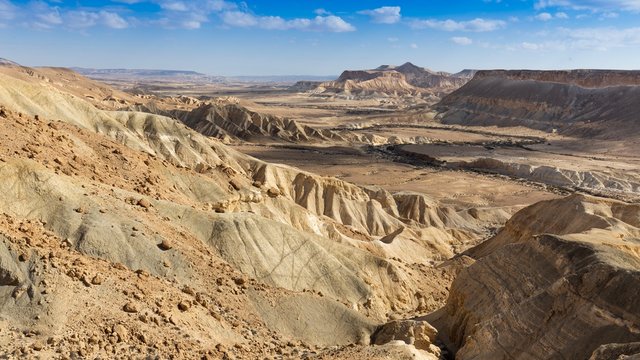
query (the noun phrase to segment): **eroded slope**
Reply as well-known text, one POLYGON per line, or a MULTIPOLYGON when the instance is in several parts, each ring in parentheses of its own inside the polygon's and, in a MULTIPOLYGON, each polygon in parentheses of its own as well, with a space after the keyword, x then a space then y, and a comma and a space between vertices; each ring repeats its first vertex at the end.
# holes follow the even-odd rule
POLYGON ((467 253, 479 260, 459 274, 452 286, 450 295, 442 315, 442 330, 448 337, 451 346, 458 350, 455 358, 466 359, 493 358, 586 359, 602 345, 635 342, 640 336, 640 303, 634 293, 640 282, 640 209, 637 205, 579 195, 574 195, 567 198, 538 203, 517 213, 497 236, 467 253))

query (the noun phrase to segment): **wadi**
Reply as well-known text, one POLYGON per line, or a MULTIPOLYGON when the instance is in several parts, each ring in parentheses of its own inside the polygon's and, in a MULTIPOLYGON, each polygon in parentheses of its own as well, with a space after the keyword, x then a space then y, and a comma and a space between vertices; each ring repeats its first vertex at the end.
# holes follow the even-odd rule
POLYGON ((0 349, 8 358, 360 358, 484 359, 517 358, 609 359, 638 353, 640 304, 635 292, 640 283, 640 150, 634 100, 640 79, 637 72, 532 72, 478 71, 468 77, 432 72, 414 65, 345 72, 338 80, 257 93, 240 85, 215 85, 235 89, 233 96, 185 95, 132 91, 123 75, 115 87, 62 68, 28 68, 6 60, 0 70, 0 179, 0 323, 0 349), (586 102, 595 93, 603 103, 586 102))
POLYGON ((308 2, 123 0, 87 2, 0 0, 0 113, 0 359, 219 359, 628 360, 640 358, 640 70, 631 70, 640 50, 636 26, 639 6, 632 1, 484 1, 459 7, 439 1, 380 6, 332 3, 325 10, 308 2))

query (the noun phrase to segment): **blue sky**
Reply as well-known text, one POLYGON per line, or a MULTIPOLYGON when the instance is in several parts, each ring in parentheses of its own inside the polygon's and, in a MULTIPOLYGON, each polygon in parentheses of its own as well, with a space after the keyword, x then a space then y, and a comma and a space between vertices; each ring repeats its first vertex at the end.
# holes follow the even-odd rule
POLYGON ((483 0, 317 1, 313 0, 279 1, 253 0, 240 1, 226 0, 42 0, 34 1, 0 0, 0 56, 31 66, 41 65, 122 68, 189 69, 216 75, 282 75, 286 74, 335 75, 346 69, 372 68, 382 64, 401 64, 407 61, 434 69, 454 72, 466 68, 532 68, 537 69, 604 68, 636 69, 640 55, 640 0, 483 0))

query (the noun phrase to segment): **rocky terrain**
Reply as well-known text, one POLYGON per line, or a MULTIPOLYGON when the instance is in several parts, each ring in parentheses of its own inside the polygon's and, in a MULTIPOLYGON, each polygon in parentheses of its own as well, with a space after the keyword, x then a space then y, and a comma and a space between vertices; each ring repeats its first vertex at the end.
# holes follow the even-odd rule
POLYGON ((156 106, 143 106, 140 110, 151 113, 166 115, 177 119, 196 131, 206 136, 218 138, 227 142, 238 140, 257 142, 268 141, 303 142, 337 140, 343 140, 338 133, 328 130, 319 130, 306 125, 302 125, 294 120, 273 115, 260 113, 250 110, 239 104, 237 100, 221 99, 216 99, 212 101, 195 101, 191 104, 197 106, 189 110, 161 110, 156 106))
POLYGON ((460 124, 478 126, 494 125, 501 126, 521 126, 578 137, 617 140, 628 138, 638 134, 640 128, 635 116, 638 110, 637 98, 640 93, 640 72, 632 71, 586 70, 562 71, 505 71, 479 71, 471 81, 443 99, 437 106, 442 122, 449 124, 460 124))
POLYGON ((450 92, 460 87, 470 80, 474 72, 469 69, 456 74, 451 74, 444 72, 435 72, 425 68, 419 67, 411 63, 406 63, 400 66, 384 65, 372 70, 344 71, 337 80, 316 84, 305 82, 299 82, 292 89, 298 91, 310 91, 317 95, 338 94, 346 96, 369 97, 389 97, 410 96, 428 99, 430 95, 437 97, 450 92))
POLYGON ((617 197, 625 199, 638 199, 640 195, 640 175, 636 159, 627 159, 623 161, 613 156, 602 156, 580 157, 574 152, 556 153, 547 149, 548 145, 535 144, 546 141, 526 140, 477 144, 421 144, 414 142, 413 144, 383 148, 387 152, 430 165, 444 168, 465 170, 504 175, 513 178, 539 183, 546 186, 570 190, 579 190, 610 197, 617 197))
MULTIPOLYGON (((570 126, 556 134, 525 128, 471 128, 439 123, 421 108, 373 114, 348 114, 331 99, 300 97, 306 103, 272 105, 283 98, 251 102, 236 97, 172 96, 120 91, 66 69, 24 67, 5 61, 0 73, 0 358, 149 358, 488 359, 614 359, 640 355, 640 304, 634 290, 640 283, 640 205, 581 193, 581 186, 629 195, 638 191, 636 157, 599 138, 605 133, 578 132, 576 136, 591 136, 603 150, 596 156, 577 146, 570 126), (579 185, 555 184, 550 181, 580 181, 579 185), (308 114, 324 114, 305 121, 308 114), (494 168, 493 175, 478 171, 494 168)), ((468 70, 454 76, 407 65, 342 74, 355 92, 403 87, 421 94, 420 87, 451 88, 474 73, 468 70)), ((621 82, 619 75, 594 72, 543 74, 532 80, 481 72, 467 85, 440 103, 466 107, 460 95, 487 81, 535 82, 604 92, 606 81, 621 82)), ((504 105, 499 95, 486 109, 487 114, 504 105)), ((535 86, 527 97, 545 98, 535 86)), ((569 119, 577 110, 565 110, 569 119)))
POLYGON ((447 304, 437 315, 452 347, 457 348, 456 359, 487 358, 517 358, 616 359, 623 355, 640 354, 637 346, 623 344, 636 342, 640 335, 639 322, 640 304, 633 292, 640 279, 640 261, 638 257, 640 228, 639 206, 580 195, 575 195, 564 199, 538 203, 517 213, 496 236, 461 256, 474 258, 474 264, 461 272, 453 283, 447 304))
MULTIPOLYGON (((169 118, 145 113, 100 110, 84 99, 63 91, 43 79, 21 79, 1 74, 0 96, 3 145, 0 152, 2 232, 2 277, 3 352, 17 356, 140 356, 144 354, 164 356, 240 356, 321 354, 327 346, 394 342, 389 351, 410 356, 419 350, 425 356, 438 353, 432 328, 418 323, 402 325, 401 329, 384 331, 384 337, 374 336, 377 328, 391 319, 434 310, 445 301, 449 270, 436 269, 423 259, 441 260, 453 256, 455 246, 484 237, 485 229, 471 216, 447 208, 419 194, 401 194, 396 197, 380 188, 363 187, 250 158, 169 118), (396 349, 407 334, 395 334, 418 326, 428 330, 409 350, 396 349), (99 300, 112 299, 108 305, 99 300)), ((340 353, 326 353, 325 357, 341 357, 340 353)), ((388 351, 383 348, 363 352, 388 351)))

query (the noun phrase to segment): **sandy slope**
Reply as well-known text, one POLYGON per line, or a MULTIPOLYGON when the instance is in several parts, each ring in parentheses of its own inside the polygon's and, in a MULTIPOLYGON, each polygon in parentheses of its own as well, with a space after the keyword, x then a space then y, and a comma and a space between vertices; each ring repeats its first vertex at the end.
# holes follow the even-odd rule
MULTIPOLYGON (((438 204, 433 203, 433 216, 409 220, 411 204, 399 207, 392 195, 381 189, 366 189, 332 178, 324 178, 292 168, 265 163, 231 150, 217 141, 202 136, 170 118, 149 114, 100 110, 80 98, 40 81, 28 81, 0 74, 2 113, 0 160, 1 191, 0 210, 6 215, 1 265, 2 313, 10 331, 0 333, 8 353, 25 354, 42 351, 47 353, 114 356, 142 354, 194 356, 209 353, 216 357, 225 352, 244 357, 281 353, 298 354, 334 345, 368 344, 375 329, 393 315, 425 313, 443 303, 449 278, 425 262, 450 257, 455 242, 483 235, 484 229, 455 213, 436 213, 438 204), (12 224, 28 224, 34 235, 27 238, 14 237, 12 224), (49 253, 69 260, 51 265, 49 253), (97 307, 103 298, 114 299, 107 307, 97 307), (24 339, 20 334, 28 329, 39 329, 24 339), (67 299, 79 289, 85 289, 72 302, 67 299), (179 333, 158 330, 169 325, 179 333)), ((422 197, 418 194, 403 197, 403 205, 422 197)))

